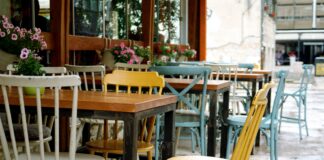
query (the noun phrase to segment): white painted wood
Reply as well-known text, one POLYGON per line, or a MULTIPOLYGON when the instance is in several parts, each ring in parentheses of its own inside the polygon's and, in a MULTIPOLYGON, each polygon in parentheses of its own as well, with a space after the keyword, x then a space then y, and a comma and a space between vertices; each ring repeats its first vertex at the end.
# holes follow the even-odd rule
MULTIPOLYGON (((68 74, 72 74, 82 76, 83 79, 82 82, 84 86, 84 90, 88 91, 90 90, 89 86, 90 87, 87 80, 91 79, 92 87, 92 91, 102 91, 103 88, 97 89, 95 81, 96 79, 95 80, 96 75, 99 75, 102 80, 104 76, 106 71, 105 68, 105 66, 101 65, 93 65, 89 66, 73 65, 66 64, 65 66, 67 70, 68 74)), ((76 143, 80 141, 81 139, 82 133, 85 123, 96 124, 100 125, 99 126, 99 127, 97 131, 97 136, 96 138, 98 139, 100 134, 100 130, 99 129, 102 128, 103 122, 104 124, 103 120, 99 119, 81 118, 79 119, 81 123, 79 127, 78 126, 78 131, 75 137, 76 137, 76 143)), ((81 91, 81 85, 79 88, 80 88, 81 91)))
POLYGON ((115 65, 115 69, 118 70, 136 71, 148 71, 148 70, 150 66, 151 65, 141 64, 134 64, 120 63, 116 63, 115 65))
MULTIPOLYGON (((13 126, 7 92, 6 86, 18 87, 20 108, 22 117, 22 123, 24 130, 25 149, 25 153, 26 159, 30 160, 32 159, 29 145, 29 141, 27 129, 27 124, 23 94, 22 87, 31 87, 29 86, 37 87, 37 93, 35 97, 37 106, 37 113, 39 126, 43 126, 42 121, 42 112, 40 91, 39 87, 51 87, 55 88, 55 116, 56 120, 55 123, 56 131, 55 135, 56 143, 55 151, 56 159, 59 160, 59 150, 58 146, 59 134, 58 135, 59 127, 58 119, 59 115, 58 113, 59 109, 59 88, 64 87, 73 86, 74 91, 73 92, 72 117, 72 124, 70 142, 70 148, 69 159, 75 159, 75 153, 76 143, 75 139, 76 135, 76 129, 77 107, 78 90, 77 88, 81 83, 79 77, 74 75, 68 76, 20 76, 4 75, 0 75, 0 83, 2 90, 4 98, 5 105, 8 124, 10 132, 12 148, 14 155, 14 157, 7 159, 19 159, 18 154, 13 126)), ((4 150, 5 158, 10 156, 8 144, 4 135, 3 125, 4 124, 0 123, 1 140, 4 150)), ((42 133, 43 132, 42 127, 39 127, 40 151, 39 155, 41 159, 47 159, 44 150, 43 136, 42 133)))

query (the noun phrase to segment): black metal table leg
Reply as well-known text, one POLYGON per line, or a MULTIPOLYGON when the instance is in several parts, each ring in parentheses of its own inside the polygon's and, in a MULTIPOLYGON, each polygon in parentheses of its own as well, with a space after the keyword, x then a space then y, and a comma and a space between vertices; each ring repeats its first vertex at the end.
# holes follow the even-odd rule
POLYGON ((174 111, 170 111, 165 113, 165 117, 164 134, 164 140, 162 146, 162 159, 165 160, 169 158, 174 156, 175 154, 175 113, 174 111))
POLYGON ((211 156, 214 157, 216 153, 216 145, 217 127, 217 117, 216 108, 218 104, 218 97, 216 92, 210 92, 210 100, 209 111, 210 113, 208 123, 208 132, 207 149, 207 156, 211 156))
POLYGON ((221 108, 222 114, 221 112, 222 117, 223 125, 222 123, 221 139, 220 152, 220 156, 221 158, 225 158, 226 156, 226 150, 228 135, 228 127, 225 123, 227 120, 229 113, 229 91, 225 91, 227 92, 224 92, 223 99, 222 110, 221 108))
POLYGON ((138 124, 139 120, 136 118, 132 119, 126 120, 124 122, 124 152, 123 159, 126 160, 137 160, 137 136, 134 135, 138 135, 138 124))

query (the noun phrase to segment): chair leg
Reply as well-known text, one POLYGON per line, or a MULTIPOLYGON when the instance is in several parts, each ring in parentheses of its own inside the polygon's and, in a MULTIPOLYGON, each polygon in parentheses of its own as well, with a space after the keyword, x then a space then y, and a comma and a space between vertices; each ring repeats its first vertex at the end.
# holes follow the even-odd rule
POLYGON ((201 155, 207 155, 207 153, 205 147, 206 146, 205 141, 205 134, 206 136, 205 131, 204 125, 200 125, 203 127, 200 127, 200 144, 201 148, 200 146, 201 150, 201 155))
POLYGON ((102 134, 103 124, 98 124, 98 127, 96 139, 98 140, 103 137, 101 137, 102 134))
POLYGON ((148 160, 152 160, 152 151, 148 151, 147 154, 147 158, 148 160))
POLYGON ((227 144, 226 153, 226 157, 224 158, 228 159, 230 155, 231 151, 232 136, 234 136, 232 134, 233 130, 233 126, 229 125, 228 130, 228 135, 227 144))
POLYGON ((191 128, 191 145, 192 153, 195 153, 195 149, 196 143, 195 144, 196 140, 194 132, 194 129, 191 128))
POLYGON ((179 147, 178 146, 181 133, 181 127, 176 127, 176 139, 175 143, 176 141, 175 148, 179 147))
POLYGON ((301 127, 302 129, 301 120, 301 101, 299 98, 298 102, 296 98, 298 110, 298 118, 297 122, 298 120, 299 132, 300 140, 302 140, 302 132, 301 127))
POLYGON ((158 160, 159 158, 159 146, 160 140, 159 142, 160 138, 160 122, 161 124, 160 120, 161 116, 159 115, 157 115, 156 118, 156 130, 155 134, 156 132, 155 145, 155 152, 154 156, 155 160, 158 160))
POLYGON ((305 96, 303 101, 304 107, 304 120, 306 131, 306 135, 309 136, 308 128, 307 121, 307 112, 306 108, 307 110, 306 102, 306 98, 305 96))
POLYGON ((45 142, 45 152, 51 152, 51 148, 50 147, 49 142, 45 142))

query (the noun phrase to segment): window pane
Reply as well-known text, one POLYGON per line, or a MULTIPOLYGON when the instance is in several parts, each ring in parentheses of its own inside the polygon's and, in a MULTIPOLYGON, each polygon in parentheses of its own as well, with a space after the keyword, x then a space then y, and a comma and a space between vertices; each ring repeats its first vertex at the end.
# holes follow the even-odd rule
MULTIPOLYGON (((22 27, 27 29, 31 29, 33 27, 32 24, 32 0, 14 0, 12 1, 11 2, 12 6, 11 15, 11 19, 12 23, 16 26, 22 27)), ((39 28, 43 31, 49 32, 50 30, 50 6, 49 4, 50 0, 35 0, 35 27, 39 28)))
POLYGON ((169 1, 161 0, 156 0, 155 3, 155 28, 159 29, 156 31, 154 40, 157 42, 175 43, 179 43, 180 35, 180 0, 167 0, 169 1))
POLYGON ((98 36, 102 35, 102 0, 74 0, 74 4, 75 14, 74 16, 75 20, 75 34, 77 35, 98 36))

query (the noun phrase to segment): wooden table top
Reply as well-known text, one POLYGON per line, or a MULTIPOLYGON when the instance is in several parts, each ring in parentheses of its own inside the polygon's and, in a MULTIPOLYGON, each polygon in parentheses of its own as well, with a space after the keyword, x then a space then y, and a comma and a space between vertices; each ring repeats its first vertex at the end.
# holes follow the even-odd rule
MULTIPOLYGON (((272 74, 272 70, 252 70, 253 75, 254 74, 258 74, 271 75, 272 74)), ((244 71, 239 71, 237 72, 241 73, 244 71)))
MULTIPOLYGON (((208 90, 219 90, 227 88, 229 88, 231 84, 230 81, 214 80, 208 80, 207 89, 208 90)), ((176 89, 182 89, 188 86, 192 81, 191 79, 179 79, 169 78, 165 78, 165 81, 170 84, 170 85, 176 89)), ((201 80, 198 84, 193 87, 194 90, 202 90, 203 83, 201 80)))
MULTIPOLYGON (((79 91, 78 98, 78 109, 83 110, 104 111, 121 112, 125 112, 134 113, 169 104, 176 103, 177 97, 173 95, 141 95, 137 94, 117 93, 108 93, 88 91, 79 91)), ((71 108, 72 102, 72 90, 60 90, 60 108, 71 108)), ((47 88, 45 92, 42 96, 41 102, 43 107, 54 107, 54 91, 47 88)), ((17 89, 13 89, 8 93, 9 97, 9 101, 11 105, 19 105, 18 94, 17 89)), ((25 106, 36 106, 35 97, 31 96, 25 96, 25 106)), ((3 100, 2 93, 0 93, 0 103, 3 104, 3 100)))

